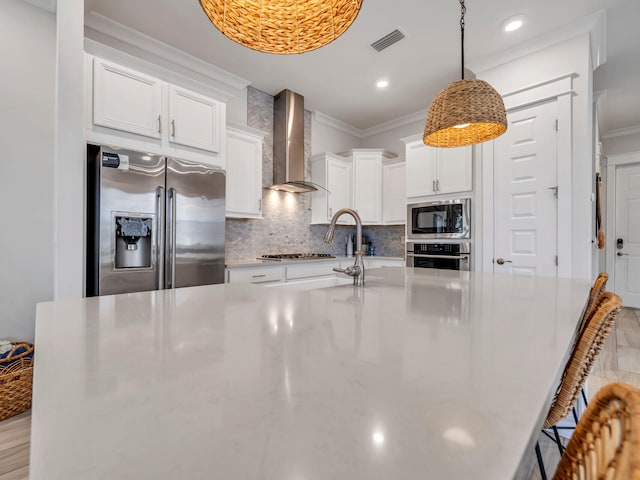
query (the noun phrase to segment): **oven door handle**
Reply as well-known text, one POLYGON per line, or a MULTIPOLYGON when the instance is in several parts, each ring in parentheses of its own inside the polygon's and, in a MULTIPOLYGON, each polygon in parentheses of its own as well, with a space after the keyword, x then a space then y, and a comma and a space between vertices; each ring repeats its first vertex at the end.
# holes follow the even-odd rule
POLYGON ((453 255, 439 255, 421 254, 417 254, 407 253, 406 256, 409 257, 425 258, 442 259, 448 259, 457 260, 455 259, 464 260, 469 260, 469 254, 453 255))

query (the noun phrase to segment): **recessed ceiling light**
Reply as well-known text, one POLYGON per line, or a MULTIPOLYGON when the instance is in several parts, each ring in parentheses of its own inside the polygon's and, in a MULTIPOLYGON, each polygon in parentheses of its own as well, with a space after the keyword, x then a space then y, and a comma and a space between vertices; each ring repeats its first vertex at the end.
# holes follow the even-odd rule
POLYGON ((386 88, 389 84, 390 83, 386 80, 382 79, 380 81, 379 79, 376 83, 377 88, 381 89, 386 88))
POLYGON ((512 32, 522 27, 524 23, 525 15, 517 15, 511 17, 507 19, 503 22, 503 30, 507 32, 512 32))

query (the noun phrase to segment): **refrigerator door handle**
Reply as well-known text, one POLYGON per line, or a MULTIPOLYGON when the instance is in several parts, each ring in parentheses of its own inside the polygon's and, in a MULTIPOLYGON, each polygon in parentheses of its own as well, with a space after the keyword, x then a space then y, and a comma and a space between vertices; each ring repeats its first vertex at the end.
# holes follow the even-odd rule
POLYGON ((167 222, 167 241, 168 245, 167 252, 167 260, 168 264, 167 269, 167 275, 166 288, 175 288, 175 274, 176 252, 176 191, 173 187, 168 189, 167 222))
POLYGON ((156 197, 156 257, 157 279, 157 289, 164 289, 164 276, 165 258, 164 254, 165 248, 164 240, 165 224, 165 192, 164 187, 158 186, 155 191, 156 197))

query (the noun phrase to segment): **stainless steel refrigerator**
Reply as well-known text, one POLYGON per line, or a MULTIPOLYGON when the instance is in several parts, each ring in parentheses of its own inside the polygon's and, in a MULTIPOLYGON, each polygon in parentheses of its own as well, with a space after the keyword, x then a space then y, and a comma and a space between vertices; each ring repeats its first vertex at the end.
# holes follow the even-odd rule
POLYGON ((218 168, 166 157, 127 150, 87 145, 87 251, 86 296, 105 295, 220 283, 224 283, 225 251, 225 172, 218 168))

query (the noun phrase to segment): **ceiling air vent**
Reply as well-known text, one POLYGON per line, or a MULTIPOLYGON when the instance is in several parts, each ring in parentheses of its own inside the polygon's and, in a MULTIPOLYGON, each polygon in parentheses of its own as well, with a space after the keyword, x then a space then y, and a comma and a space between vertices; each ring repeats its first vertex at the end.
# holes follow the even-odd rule
POLYGON ((403 39, 405 35, 397 29, 387 35, 383 37, 371 44, 374 49, 379 52, 385 49, 403 39))

